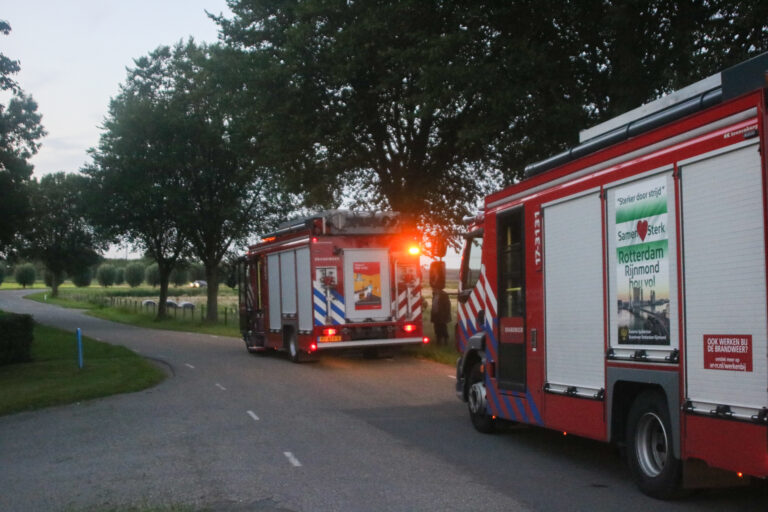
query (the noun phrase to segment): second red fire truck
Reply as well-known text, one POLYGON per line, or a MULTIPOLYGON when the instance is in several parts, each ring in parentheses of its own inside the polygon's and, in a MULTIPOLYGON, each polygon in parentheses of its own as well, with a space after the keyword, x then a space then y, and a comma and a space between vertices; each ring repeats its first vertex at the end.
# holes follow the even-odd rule
POLYGON ((343 210, 329 210, 288 222, 250 248, 239 267, 240 325, 247 349, 252 352, 271 350, 286 350, 295 363, 326 351, 355 348, 371 355, 397 347, 427 343, 429 339, 423 336, 420 251, 416 236, 395 212, 358 212, 343 210))

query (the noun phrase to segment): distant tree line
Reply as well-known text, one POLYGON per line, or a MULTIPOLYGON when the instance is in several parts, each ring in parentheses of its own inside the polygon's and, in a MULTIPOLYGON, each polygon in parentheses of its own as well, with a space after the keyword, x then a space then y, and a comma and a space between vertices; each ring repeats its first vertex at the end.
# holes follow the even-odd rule
MULTIPOLYGON (((94 280, 102 287, 117 286, 125 284, 134 289, 144 284, 154 287, 159 285, 159 273, 157 264, 145 259, 143 260, 107 260, 92 266, 84 267, 75 274, 60 274, 56 276, 41 262, 34 263, 21 260, 11 267, 0 261, 0 285, 9 277, 18 284, 25 287, 34 285, 41 278, 47 286, 52 288, 63 283, 66 279, 70 279, 73 285, 80 288, 91 286, 94 280)), ((198 287, 205 282, 206 272, 203 264, 198 262, 180 262, 171 273, 169 283, 177 287, 193 286, 198 287)), ((228 286, 232 288, 236 286, 233 266, 223 263, 218 270, 219 278, 228 286)))
MULTIPOLYGON (((340 2, 333 0, 229 0, 232 17, 212 16, 220 28, 221 43, 209 45, 190 41, 160 47, 135 60, 109 107, 98 145, 91 150, 92 161, 79 173, 32 179, 30 162, 44 133, 35 104, 12 80, 19 64, 0 54, 0 88, 13 96, 0 110, 0 255, 41 260, 56 284, 64 274, 74 276, 93 265, 108 243, 120 240, 141 250, 157 265, 158 316, 164 316, 168 286, 183 261, 196 260, 202 263, 208 283, 208 320, 215 320, 220 267, 255 234, 274 228, 278 221, 299 210, 346 205, 358 208, 399 210, 427 233, 455 234, 458 223, 488 191, 521 179, 524 166, 577 144, 579 131, 768 49, 768 2, 756 0, 567 0, 448 1, 380 0, 365 2, 340 2)), ((7 34, 11 26, 0 21, 0 32, 7 34)), ((97 280, 109 282, 106 270, 97 280)), ((130 283, 128 267, 122 277, 130 283)))

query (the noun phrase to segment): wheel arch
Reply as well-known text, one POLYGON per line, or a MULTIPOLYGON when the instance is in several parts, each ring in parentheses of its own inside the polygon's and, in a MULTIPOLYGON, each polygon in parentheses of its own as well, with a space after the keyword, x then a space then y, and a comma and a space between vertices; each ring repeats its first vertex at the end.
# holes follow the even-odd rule
POLYGON ((487 360, 485 352, 485 333, 477 333, 469 339, 466 351, 459 359, 456 365, 456 393, 463 402, 467 401, 469 390, 469 383, 466 377, 469 371, 475 363, 479 363, 484 366, 487 360))
POLYGON ((639 395, 646 391, 656 391, 662 394, 666 400, 671 426, 673 431, 672 440, 673 453, 676 458, 681 458, 680 422, 679 391, 678 372, 668 371, 616 368, 609 367, 607 373, 607 386, 606 404, 608 408, 607 412, 608 438, 610 442, 622 445, 626 442, 625 436, 629 412, 633 403, 639 395))

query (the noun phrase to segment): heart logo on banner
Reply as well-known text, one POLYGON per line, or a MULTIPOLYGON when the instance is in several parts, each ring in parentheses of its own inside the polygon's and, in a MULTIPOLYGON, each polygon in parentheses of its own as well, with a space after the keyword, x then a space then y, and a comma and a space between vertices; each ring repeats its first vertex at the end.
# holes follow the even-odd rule
POLYGON ((640 238, 644 241, 648 231, 648 222, 647 220, 637 221, 637 232, 640 238))

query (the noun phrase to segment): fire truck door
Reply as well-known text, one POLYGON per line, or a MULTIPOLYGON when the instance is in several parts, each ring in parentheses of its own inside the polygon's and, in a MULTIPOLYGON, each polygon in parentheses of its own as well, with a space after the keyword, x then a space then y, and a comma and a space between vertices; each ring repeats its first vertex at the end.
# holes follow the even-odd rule
POLYGON ((499 290, 498 304, 499 326, 498 382, 501 389, 525 391, 526 371, 526 338, 524 296, 523 208, 517 208, 509 212, 499 214, 497 218, 498 248, 498 267, 499 290))
POLYGON ((390 317, 391 311, 389 256, 387 249, 344 249, 344 289, 346 318, 355 321, 361 321, 369 319, 376 321, 385 321, 390 317))

